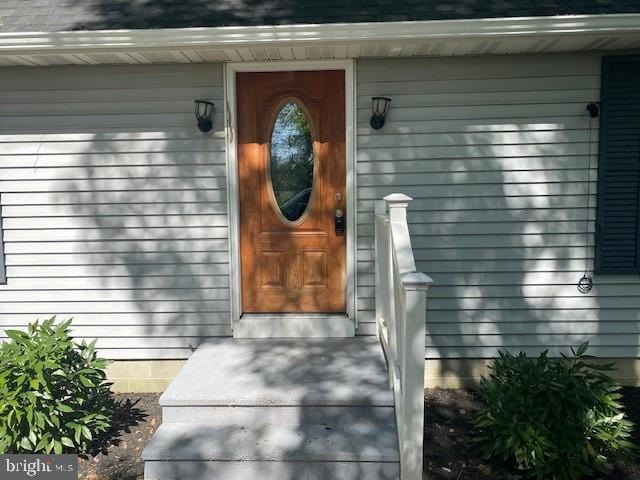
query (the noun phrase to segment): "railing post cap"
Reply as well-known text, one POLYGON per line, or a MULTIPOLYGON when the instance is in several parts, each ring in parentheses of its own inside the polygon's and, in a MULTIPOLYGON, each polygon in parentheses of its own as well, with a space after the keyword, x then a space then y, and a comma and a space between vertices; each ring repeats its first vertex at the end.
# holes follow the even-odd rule
POLYGON ((392 193, 382 198, 387 202, 387 204, 403 203, 407 203, 413 200, 413 198, 408 196, 408 195, 401 193, 392 193))
POLYGON ((433 283, 433 279, 424 273, 417 271, 415 272, 407 272, 401 276, 402 283, 405 288, 409 288, 418 290, 422 289, 426 289, 433 283))

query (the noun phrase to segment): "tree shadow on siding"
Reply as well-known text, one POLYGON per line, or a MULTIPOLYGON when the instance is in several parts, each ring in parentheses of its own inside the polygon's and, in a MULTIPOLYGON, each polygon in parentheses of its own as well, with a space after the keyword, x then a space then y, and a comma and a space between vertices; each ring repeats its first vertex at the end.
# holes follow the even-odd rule
MULTIPOLYGON (((77 122, 73 117, 61 120, 61 128, 87 139, 84 148, 69 156, 73 161, 63 163, 69 173, 61 173, 61 188, 56 188, 51 198, 63 220, 58 233, 74 243, 71 260, 81 271, 73 288, 86 292, 86 298, 76 299, 93 304, 81 309, 72 302, 66 304, 78 330, 90 326, 99 328, 98 343, 105 356, 110 357, 115 350, 120 358, 137 358, 140 350, 146 358, 184 358, 205 338, 230 334, 229 281, 225 158, 222 114, 218 111, 214 119, 216 130, 204 136, 196 129, 192 99, 185 99, 169 127, 163 115, 154 116, 155 100, 131 106, 118 100, 118 89, 110 91, 115 106, 109 112, 121 114, 125 125, 133 116, 148 111, 147 127, 143 130, 140 125, 117 127, 109 115, 89 126, 63 124, 77 122)), ((180 98, 167 98, 175 104, 180 103, 180 98)), ((185 67, 186 82, 190 70, 194 67, 185 67)))
MULTIPOLYGON (((601 310, 617 306, 604 296, 607 285, 596 276, 594 289, 588 296, 579 294, 575 286, 585 268, 587 155, 588 121, 584 105, 594 98, 572 104, 563 118, 548 116, 522 123, 507 118, 459 120, 454 132, 437 132, 437 124, 425 127, 426 122, 417 122, 416 126, 406 120, 403 108, 411 108, 412 120, 419 105, 403 103, 402 95, 398 91, 384 131, 359 139, 360 160, 377 164, 361 164, 361 170, 375 168, 384 175, 374 180, 359 176, 361 203, 369 199, 373 190, 379 196, 394 192, 406 193, 415 199, 409 206, 408 218, 418 268, 436 280, 428 293, 426 358, 440 360, 440 377, 470 379, 479 373, 468 364, 457 359, 491 358, 501 349, 535 354, 548 348, 554 356, 589 339, 594 343, 593 353, 612 351, 607 346, 619 345, 619 335, 604 335, 611 331, 637 335, 636 324, 617 325, 603 331, 603 322, 609 318, 601 310), (392 149, 388 134, 401 135, 399 148, 392 149)), ((591 186, 588 269, 592 271, 595 216, 595 187, 591 186)), ((363 244, 372 232, 368 225, 358 232, 363 244)), ((370 107, 366 104, 360 111, 363 126, 370 107)), ((527 105, 523 103, 521 117, 528 117, 527 105)), ((591 179, 595 180, 595 145, 591 179)), ((369 269, 360 269, 364 276, 373 274, 369 269)), ((431 118, 426 112, 420 120, 431 118)))
MULTIPOLYGON (((113 312, 103 312, 115 320, 119 317, 143 319, 141 335, 149 339, 147 348, 173 348, 196 347, 202 337, 229 333, 228 252, 224 199, 224 175, 203 177, 204 170, 218 171, 222 166, 170 163, 155 168, 163 170, 157 176, 141 177, 137 167, 117 166, 119 179, 98 179, 91 172, 95 167, 85 163, 88 179, 70 182, 64 195, 91 192, 91 198, 74 207, 86 225, 81 231, 84 244, 89 252, 91 273, 101 280, 103 292, 114 292, 106 303, 114 306, 113 312), (167 337, 171 343, 162 342, 161 337, 167 337)), ((83 162, 91 162, 92 155, 84 156, 83 162)))
MULTIPOLYGON (((592 270, 594 211, 590 217, 590 250, 586 259, 586 180, 588 173, 586 156, 571 159, 569 152, 573 149, 565 132, 519 131, 512 125, 517 146, 515 155, 504 150, 514 150, 499 140, 503 133, 468 135, 461 155, 466 158, 467 171, 449 172, 445 181, 450 187, 443 210, 433 216, 439 230, 434 234, 450 241, 445 246, 436 239, 439 249, 418 250, 418 264, 436 278, 436 286, 430 293, 430 309, 427 324, 427 357, 444 357, 441 367, 441 376, 455 375, 467 380, 479 374, 470 365, 445 358, 495 356, 499 350, 524 351, 532 356, 547 348, 555 356, 589 339, 601 344, 599 312, 602 305, 596 291, 585 297, 577 291, 576 284, 587 264, 592 270), (467 198, 473 205, 460 210, 456 204, 469 191, 467 198), (480 170, 476 170, 477 157, 486 158, 480 170), (594 321, 575 328, 574 322, 594 321), (437 276, 443 276, 444 284, 438 287, 437 276)), ((580 116, 580 106, 576 106, 575 116, 580 116)), ((579 145, 577 151, 587 150, 585 145, 579 145)))

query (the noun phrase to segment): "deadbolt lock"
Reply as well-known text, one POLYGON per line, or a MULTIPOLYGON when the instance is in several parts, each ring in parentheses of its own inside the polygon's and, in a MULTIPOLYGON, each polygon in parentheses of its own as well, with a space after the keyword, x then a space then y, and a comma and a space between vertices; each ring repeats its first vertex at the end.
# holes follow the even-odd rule
POLYGON ((338 207, 335 211, 335 234, 340 236, 345 234, 345 222, 344 213, 343 209, 339 208, 338 207))

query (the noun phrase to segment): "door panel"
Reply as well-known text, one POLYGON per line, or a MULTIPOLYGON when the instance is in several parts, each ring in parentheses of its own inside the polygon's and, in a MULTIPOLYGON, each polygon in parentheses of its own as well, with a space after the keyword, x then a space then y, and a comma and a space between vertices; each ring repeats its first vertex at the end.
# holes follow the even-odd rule
POLYGON ((237 73, 238 131, 238 163, 240 210, 241 268, 243 312, 251 313, 306 312, 344 312, 346 308, 346 235, 336 232, 334 219, 338 209, 344 212, 346 187, 344 71, 314 71, 304 72, 237 73))

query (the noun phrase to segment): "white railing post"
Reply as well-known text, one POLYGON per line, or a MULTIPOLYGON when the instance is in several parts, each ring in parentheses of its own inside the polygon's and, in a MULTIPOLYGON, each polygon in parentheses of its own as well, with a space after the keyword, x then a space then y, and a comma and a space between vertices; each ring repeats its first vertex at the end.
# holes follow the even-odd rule
POLYGON ((384 317, 386 309, 385 301, 388 297, 389 289, 388 283, 383 276, 385 272, 389 271, 390 267, 387 261, 390 256, 386 253, 389 249, 388 241, 388 220, 386 216, 386 205, 384 201, 378 200, 375 204, 374 244, 375 270, 375 294, 376 300, 375 304, 376 326, 376 330, 378 337, 381 341, 388 341, 388 334, 384 317))
POLYGON ((387 214, 387 206, 385 200, 376 201, 375 233, 375 281, 376 331, 383 348, 389 367, 389 388, 394 391, 399 388, 399 376, 396 372, 397 358, 395 317, 393 313, 395 296, 394 289, 395 285, 393 275, 393 253, 390 233, 389 218, 387 214))
POLYGON ((421 480, 423 472, 424 384, 424 343, 426 327, 426 295, 429 286, 432 282, 431 278, 416 269, 407 221, 407 210, 411 197, 398 193, 385 196, 384 209, 380 203, 376 203, 375 246, 376 270, 375 274, 376 318, 378 333, 388 362, 390 379, 395 399, 396 418, 400 451, 401 480, 421 480))
POLYGON ((431 279, 422 272, 413 272, 402 275, 403 288, 405 299, 405 311, 406 319, 404 323, 405 331, 402 335, 405 339, 404 354, 401 359, 403 414, 401 420, 403 424, 399 429, 403 434, 403 439, 401 443, 401 464, 402 480, 419 480, 423 478, 424 387, 425 357, 426 305, 426 295, 431 279))

